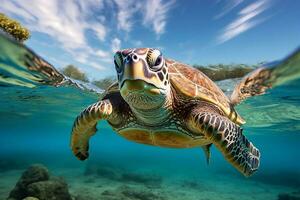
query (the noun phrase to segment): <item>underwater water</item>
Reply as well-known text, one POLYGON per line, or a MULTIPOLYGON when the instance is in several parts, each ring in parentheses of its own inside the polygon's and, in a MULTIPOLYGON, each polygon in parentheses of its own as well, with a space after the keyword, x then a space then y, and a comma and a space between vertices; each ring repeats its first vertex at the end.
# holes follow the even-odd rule
MULTIPOLYGON (((288 82, 269 91, 264 95, 250 98, 237 107, 238 112, 247 122, 244 126, 244 134, 261 150, 261 164, 259 169, 253 176, 246 178, 225 161, 220 152, 213 146, 212 151, 212 158, 210 164, 206 165, 206 160, 201 148, 181 149, 164 148, 142 145, 127 140, 115 133, 105 121, 98 122, 98 133, 92 137, 90 144, 90 155, 88 160, 83 162, 74 157, 69 146, 70 134, 74 119, 83 109, 100 98, 98 93, 81 90, 71 84, 60 87, 38 84, 33 87, 24 87, 19 84, 5 84, 3 80, 9 76, 3 75, 5 66, 12 65, 9 56, 2 52, 1 57, 0 113, 0 199, 6 199, 21 175, 29 166, 35 163, 40 163, 46 166, 53 175, 63 177, 68 184, 71 195, 76 199, 122 199, 145 200, 157 199, 164 200, 216 200, 220 199, 229 200, 270 200, 300 198, 300 161, 299 157, 300 137, 300 79, 288 82)), ((26 77, 10 70, 11 74, 19 74, 14 80, 26 82, 26 77)), ((16 64, 10 69, 20 70, 16 64)))

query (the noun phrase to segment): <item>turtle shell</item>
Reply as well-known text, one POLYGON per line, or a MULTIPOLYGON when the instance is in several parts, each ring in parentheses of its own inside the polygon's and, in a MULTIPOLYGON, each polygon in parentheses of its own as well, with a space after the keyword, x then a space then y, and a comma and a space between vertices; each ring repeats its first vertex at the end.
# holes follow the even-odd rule
POLYGON ((185 96, 192 98, 199 99, 212 103, 217 106, 226 114, 229 119, 235 123, 240 124, 244 124, 245 122, 238 114, 235 110, 231 104, 229 99, 217 85, 209 78, 205 74, 198 70, 187 65, 171 60, 166 59, 166 63, 168 67, 169 75, 171 84, 175 89, 177 91, 185 96))

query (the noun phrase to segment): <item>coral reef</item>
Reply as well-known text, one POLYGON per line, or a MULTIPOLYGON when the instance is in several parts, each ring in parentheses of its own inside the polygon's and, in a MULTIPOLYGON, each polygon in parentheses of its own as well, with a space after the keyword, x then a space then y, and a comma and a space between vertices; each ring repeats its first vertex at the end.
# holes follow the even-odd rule
POLYGON ((31 200, 37 199, 40 200, 72 200, 71 196, 68 191, 68 187, 66 182, 62 178, 56 177, 50 177, 49 171, 45 166, 41 165, 32 165, 24 172, 18 181, 14 189, 9 194, 8 200, 24 200, 22 199, 31 200))

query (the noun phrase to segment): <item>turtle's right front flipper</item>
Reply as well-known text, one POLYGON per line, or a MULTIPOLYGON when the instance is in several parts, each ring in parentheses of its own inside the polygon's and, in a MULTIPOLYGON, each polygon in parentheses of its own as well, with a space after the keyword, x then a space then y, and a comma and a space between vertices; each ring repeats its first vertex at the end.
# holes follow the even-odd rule
POLYGON ((227 161, 233 165, 236 169, 246 176, 250 176, 252 174, 257 170, 259 166, 260 156, 259 150, 242 134, 242 129, 237 125, 231 121, 227 118, 217 113, 209 112, 202 108, 192 110, 191 117, 192 126, 195 128, 201 133, 217 147, 222 153, 227 161))
POLYGON ((112 105, 110 101, 111 100, 106 99, 93 104, 88 107, 78 115, 75 121, 72 129, 71 138, 71 147, 74 154, 77 158, 81 160, 85 160, 88 156, 89 140, 90 137, 95 134, 96 130, 96 127, 98 120, 104 119, 108 119, 112 112, 112 105))

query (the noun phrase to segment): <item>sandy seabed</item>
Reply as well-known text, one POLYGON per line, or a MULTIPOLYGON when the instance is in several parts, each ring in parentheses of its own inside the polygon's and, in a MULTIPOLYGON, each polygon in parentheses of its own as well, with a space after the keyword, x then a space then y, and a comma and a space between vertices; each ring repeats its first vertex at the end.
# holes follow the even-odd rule
MULTIPOLYGON (((61 168, 49 169, 52 175, 63 177, 68 184, 70 194, 74 200, 153 200, 221 200, 297 200, 298 197, 292 198, 281 194, 293 194, 300 193, 300 187, 271 184, 267 184, 246 178, 245 179, 219 174, 215 174, 213 178, 210 174, 198 174, 197 177, 189 178, 185 176, 162 177, 156 174, 145 172, 130 172, 117 170, 106 167, 101 167, 91 166, 83 170, 82 168, 61 168)), ((6 199, 25 169, 23 170, 9 170, 4 172, 0 172, 0 200, 6 199)))

